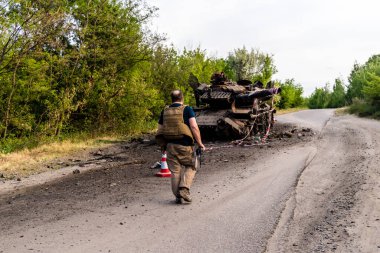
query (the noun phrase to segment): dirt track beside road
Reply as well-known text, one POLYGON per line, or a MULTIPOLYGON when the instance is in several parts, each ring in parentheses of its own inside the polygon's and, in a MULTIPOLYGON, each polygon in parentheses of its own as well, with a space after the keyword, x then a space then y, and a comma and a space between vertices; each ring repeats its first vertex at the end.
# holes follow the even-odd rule
POLYGON ((268 245, 267 252, 380 252, 380 122, 372 120, 362 119, 347 115, 338 117, 332 117, 322 131, 315 143, 318 150, 317 154, 301 175, 296 189, 288 201, 277 228, 268 245))

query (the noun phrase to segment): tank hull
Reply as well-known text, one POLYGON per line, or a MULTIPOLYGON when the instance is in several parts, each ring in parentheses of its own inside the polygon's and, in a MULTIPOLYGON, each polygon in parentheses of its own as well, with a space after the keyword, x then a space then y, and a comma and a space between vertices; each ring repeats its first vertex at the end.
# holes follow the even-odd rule
POLYGON ((238 139, 249 137, 259 134, 265 134, 269 128, 273 126, 274 118, 274 109, 264 110, 258 113, 254 113, 250 112, 237 114, 230 110, 214 110, 198 108, 195 108, 197 122, 203 137, 207 138, 238 139))

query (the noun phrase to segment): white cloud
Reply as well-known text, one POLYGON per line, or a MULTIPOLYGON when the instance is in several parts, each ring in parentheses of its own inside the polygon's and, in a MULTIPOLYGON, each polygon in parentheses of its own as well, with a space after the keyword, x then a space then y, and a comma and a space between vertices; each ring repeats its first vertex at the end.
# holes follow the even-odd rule
POLYGON ((362 63, 369 57, 374 54, 380 53, 380 1, 374 0, 349 1, 339 0, 320 0, 316 1, 300 0, 237 0, 233 1, 201 0, 183 0, 179 1, 159 0, 148 0, 149 4, 159 7, 159 18, 155 19, 152 25, 155 30, 162 33, 166 33, 170 41, 178 48, 200 46, 211 53, 224 57, 229 51, 244 46, 258 48, 263 51, 274 55, 275 62, 279 71, 275 78, 283 79, 294 78, 305 87, 305 92, 308 96, 316 86, 322 86, 327 82, 333 83, 335 78, 340 77, 346 78, 349 74, 353 65, 356 60, 362 63))

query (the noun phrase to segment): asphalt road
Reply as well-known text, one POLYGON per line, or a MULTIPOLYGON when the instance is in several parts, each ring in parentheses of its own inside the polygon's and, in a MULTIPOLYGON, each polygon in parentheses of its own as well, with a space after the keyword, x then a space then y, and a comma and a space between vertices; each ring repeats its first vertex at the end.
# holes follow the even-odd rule
MULTIPOLYGON (((369 129, 364 141, 360 141, 358 145, 370 145, 373 154, 378 154, 379 122, 361 120, 350 126, 353 116, 333 117, 333 110, 316 110, 294 113, 277 117, 278 122, 297 124, 301 127, 312 127, 316 134, 311 140, 278 147, 268 147, 253 149, 247 159, 243 149, 233 148, 225 150, 218 156, 217 151, 210 153, 206 166, 199 171, 192 190, 194 202, 188 205, 177 205, 173 203, 168 180, 145 176, 138 180, 140 188, 132 188, 125 193, 123 189, 129 187, 125 181, 116 192, 111 190, 88 199, 78 198, 70 190, 71 185, 66 188, 58 188, 62 191, 51 202, 56 204, 53 209, 46 210, 28 200, 32 196, 42 194, 34 188, 18 195, 20 199, 8 207, 0 207, 0 224, 7 228, 0 231, 0 252, 266 252, 313 252, 308 250, 327 252, 342 248, 348 238, 342 228, 337 234, 342 234, 341 241, 337 236, 333 244, 312 237, 307 245, 305 235, 322 218, 325 211, 324 204, 329 195, 320 194, 326 187, 328 192, 343 189, 344 183, 339 184, 338 188, 331 187, 329 179, 341 180, 343 174, 335 175, 324 173, 322 167, 331 168, 329 161, 335 161, 335 156, 341 161, 345 161, 345 154, 352 155, 358 147, 355 143, 354 150, 348 148, 337 151, 345 144, 352 144, 363 136, 358 134, 353 136, 348 133, 366 125, 369 129), (55 200, 72 193, 75 200, 65 204, 55 200), (331 156, 327 150, 331 145, 336 152, 331 156), (55 215, 58 209, 64 209, 62 215, 55 215), (336 133, 342 128, 346 129, 343 135, 336 133), (108 200, 114 198, 118 200, 118 205, 108 200), (228 153, 232 153, 236 160, 229 159, 228 153), (318 215, 310 217, 314 210, 318 210, 318 215), (311 197, 305 202, 299 200, 307 197, 311 197), (322 171, 318 176, 314 171, 322 171), (36 212, 44 213, 40 217, 36 212), (348 137, 347 142, 341 141, 348 137), (315 191, 320 195, 314 196, 315 191)), ((334 209, 336 213, 345 211, 349 215, 359 201, 351 201, 350 197, 342 191, 343 201, 354 203, 344 210, 334 209)), ((364 159, 374 171, 380 160, 371 160, 372 155, 367 155, 364 159)), ((90 191, 87 196, 97 191, 90 185, 80 191, 90 191)), ((329 221, 333 225, 342 218, 333 216, 329 221)), ((321 236, 333 233, 327 229, 321 232, 321 236)), ((342 162, 333 164, 339 167, 347 164, 342 162)), ((377 212, 369 214, 375 221, 377 212)), ((348 179, 355 178, 354 167, 352 173, 348 179)), ((359 231, 360 229, 351 225, 352 231, 359 231)), ((356 195, 360 193, 359 187, 354 193, 349 193, 356 195)), ((360 185, 368 178, 363 176, 360 185)), ((380 231, 375 227, 374 236, 380 231)), ((77 179, 75 186, 83 182, 77 179)), ((357 244, 357 248, 365 246, 357 244)), ((371 189, 377 189, 375 184, 371 189)), ((377 250, 376 245, 371 249, 377 250)))
POLYGON ((292 113, 281 115, 277 117, 278 122, 285 123, 290 123, 298 125, 304 127, 310 127, 319 131, 320 133, 330 119, 334 114, 334 110, 332 109, 320 109, 318 110, 305 110, 294 113, 292 113))

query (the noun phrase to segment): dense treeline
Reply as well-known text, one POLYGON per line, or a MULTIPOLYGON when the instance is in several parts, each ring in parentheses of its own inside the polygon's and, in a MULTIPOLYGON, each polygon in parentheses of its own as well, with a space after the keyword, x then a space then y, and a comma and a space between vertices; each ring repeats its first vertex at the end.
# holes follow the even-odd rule
POLYGON ((346 94, 345 90, 344 83, 341 79, 337 78, 339 79, 335 79, 335 83, 334 83, 332 91, 330 90, 329 85, 326 85, 322 88, 315 88, 315 90, 309 98, 308 101, 308 107, 312 109, 323 108, 336 108, 345 106, 347 104, 346 99, 346 94))
POLYGON ((362 65, 356 63, 353 68, 348 79, 348 84, 346 88, 343 81, 337 78, 331 92, 327 84, 324 88, 316 88, 312 95, 310 97, 308 102, 309 108, 335 108, 349 105, 350 112, 355 113, 361 116, 369 116, 377 118, 380 118, 380 55, 374 55, 368 59, 368 61, 362 65))
POLYGON ((139 0, 84 0, 68 1, 0 0, 0 138, 0 152, 8 152, 20 146, 34 145, 45 138, 54 138, 78 132, 99 134, 112 132, 127 134, 142 131, 151 128, 164 104, 169 103, 169 94, 172 89, 179 88, 185 92, 186 103, 194 103, 190 84, 195 81, 209 83, 212 72, 223 71, 232 79, 246 78, 255 81, 268 82, 276 71, 272 57, 259 51, 244 48, 233 50, 225 60, 207 56, 207 53, 199 48, 191 50, 185 49, 178 51, 172 46, 165 46, 163 36, 151 32, 146 24, 156 15, 156 9, 139 0))
POLYGON ((102 131, 114 127, 127 129, 132 122, 134 127, 143 126, 146 116, 151 114, 149 106, 153 106, 156 93, 146 80, 150 76, 137 75, 138 68, 151 58, 153 46, 159 42, 161 38, 143 30, 143 24, 154 14, 154 9, 143 7, 132 1, 124 3, 117 1, 40 1, 22 0, 20 1, 1 1, 0 78, 1 85, 0 90, 0 134, 3 140, 15 137, 20 138, 33 136, 59 136, 64 131, 96 129, 102 131))

